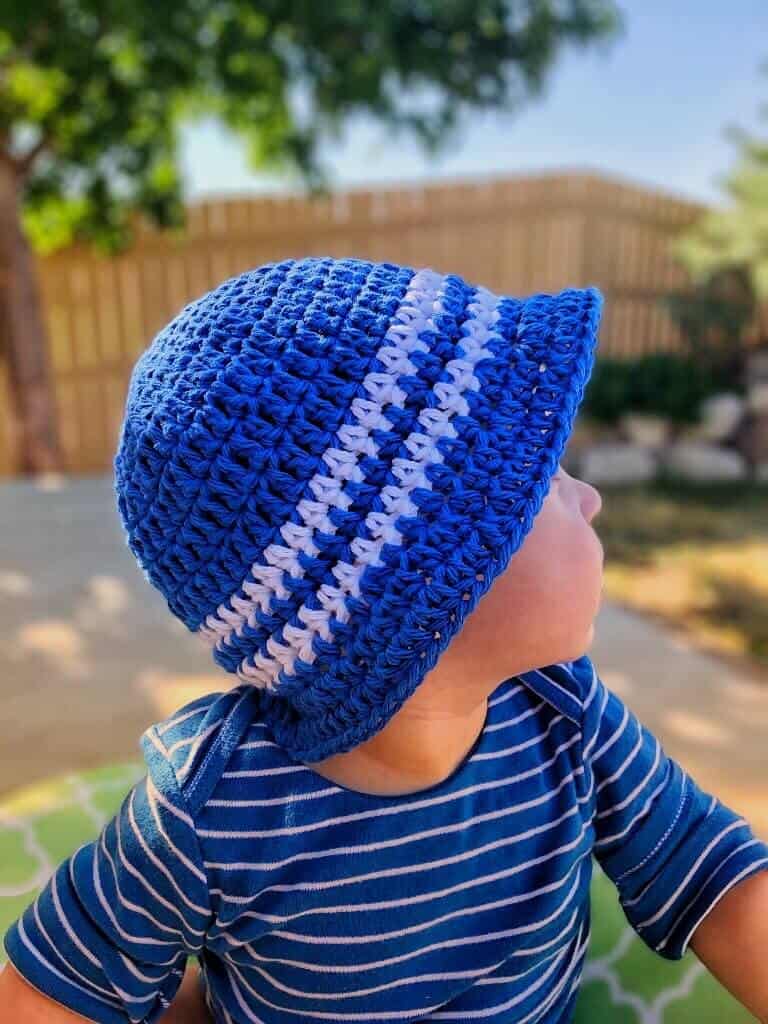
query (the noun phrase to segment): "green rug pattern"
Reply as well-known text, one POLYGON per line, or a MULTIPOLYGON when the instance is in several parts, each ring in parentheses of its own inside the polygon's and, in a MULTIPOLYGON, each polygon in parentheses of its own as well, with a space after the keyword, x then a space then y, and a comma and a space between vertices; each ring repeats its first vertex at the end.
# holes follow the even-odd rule
MULTIPOLYGON (((592 937, 574 1024, 745 1024, 756 1020, 736 1002, 689 952, 681 961, 669 962, 652 953, 628 926, 612 885, 596 864, 592 889, 592 937)), ((0 935, 21 914, 47 880, 59 862, 94 837, 117 810, 124 796, 143 770, 139 763, 127 762, 80 774, 71 774, 26 787, 0 799, 0 935)), ((5 955, 0 947, 0 965, 5 955)))

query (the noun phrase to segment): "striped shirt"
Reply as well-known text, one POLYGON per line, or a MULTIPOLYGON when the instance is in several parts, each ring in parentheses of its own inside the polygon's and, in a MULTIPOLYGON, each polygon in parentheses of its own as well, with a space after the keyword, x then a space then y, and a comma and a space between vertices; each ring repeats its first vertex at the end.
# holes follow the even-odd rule
POLYGON ((376 796, 341 787, 291 759, 254 717, 251 688, 245 685, 191 703, 141 737, 148 770, 96 841, 84 845, 55 872, 43 892, 6 934, 7 956, 34 987, 87 1018, 104 1023, 157 1021, 177 991, 188 955, 197 957, 212 1018, 222 1024, 269 1024, 337 1022, 492 1021, 507 1024, 565 1024, 572 1015, 589 935, 589 891, 593 854, 616 885, 628 920, 649 947, 671 960, 682 957, 699 922, 729 888, 768 865, 768 851, 739 816, 700 789, 598 677, 588 656, 503 680, 490 697, 485 727, 461 764, 440 784, 405 796, 376 796))

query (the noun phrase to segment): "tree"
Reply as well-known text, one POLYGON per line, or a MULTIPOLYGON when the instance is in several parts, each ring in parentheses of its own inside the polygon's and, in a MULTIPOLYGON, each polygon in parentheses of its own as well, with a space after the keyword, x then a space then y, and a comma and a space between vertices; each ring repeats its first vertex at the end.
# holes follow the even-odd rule
MULTIPOLYGON (((721 183, 732 201, 727 209, 709 211, 674 244, 673 250, 699 285, 720 270, 743 268, 758 300, 768 299, 768 138, 760 140, 736 126, 729 126, 725 133, 741 148, 740 158, 734 170, 721 183)), ((762 115, 768 119, 768 103, 762 107, 762 115)), ((761 70, 768 74, 768 62, 761 70)))
POLYGON ((312 195, 329 191, 327 170, 317 163, 316 144, 325 131, 337 138, 346 115, 365 109, 393 129, 414 132, 431 154, 449 141, 463 108, 513 108, 539 91, 563 43, 585 44, 614 37, 622 22, 612 0, 342 0, 319 4, 303 0, 51 0, 1 0, 0 13, 0 325, 9 373, 21 472, 60 467, 43 317, 35 278, 33 252, 48 252, 78 240, 112 254, 130 244, 136 216, 146 216, 157 228, 182 229, 185 221, 177 159, 177 130, 182 119, 212 113, 246 141, 252 167, 296 173, 312 195), (306 90, 310 110, 302 120, 289 93, 293 86, 306 90), (407 103, 426 89, 434 96, 422 110, 407 103))

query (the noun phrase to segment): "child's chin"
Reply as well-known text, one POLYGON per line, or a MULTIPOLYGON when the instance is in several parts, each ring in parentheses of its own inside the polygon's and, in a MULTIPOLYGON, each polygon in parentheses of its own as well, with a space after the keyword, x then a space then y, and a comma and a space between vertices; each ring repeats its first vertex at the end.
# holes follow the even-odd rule
POLYGON ((579 650, 568 660, 575 660, 585 654, 591 646, 594 640, 595 632, 594 621, 589 626, 584 637, 584 638, 578 646, 579 650))

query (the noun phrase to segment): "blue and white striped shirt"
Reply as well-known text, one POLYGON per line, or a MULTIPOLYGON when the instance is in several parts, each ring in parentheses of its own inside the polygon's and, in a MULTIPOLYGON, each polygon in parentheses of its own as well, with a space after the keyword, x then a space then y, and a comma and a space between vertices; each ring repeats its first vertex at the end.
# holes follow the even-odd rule
POLYGON ((58 868, 43 893, 6 934, 7 956, 32 985, 83 1016, 104 1023, 157 1021, 178 989, 188 955, 199 957, 209 1008, 220 1024, 319 1024, 325 1022, 497 1021, 506 1024, 564 1024, 571 1018, 589 934, 589 888, 593 853, 615 883, 628 919, 649 946, 667 958, 681 958, 699 922, 730 887, 768 865, 768 851, 741 818, 698 787, 598 677, 588 656, 506 679, 489 698, 485 727, 461 765, 442 783, 407 796, 373 796, 338 786, 290 758, 253 716, 252 691, 247 685, 199 699, 148 731, 141 739, 149 769, 97 840, 84 846, 58 868))

